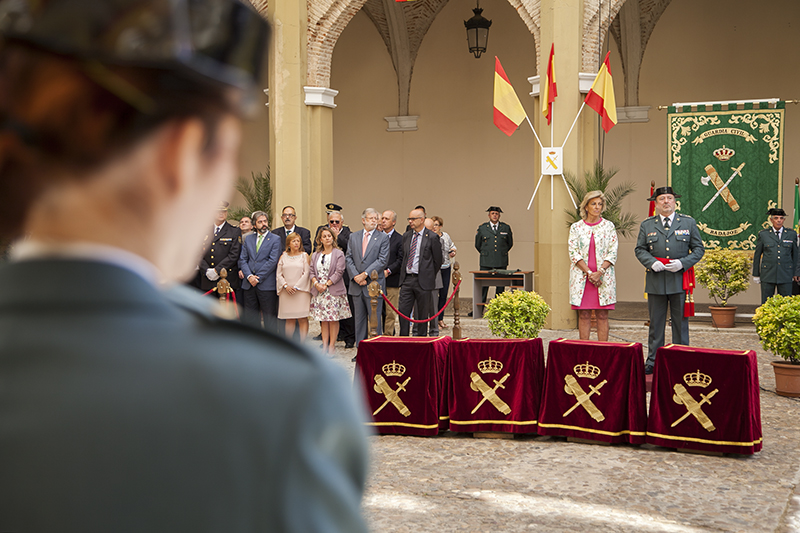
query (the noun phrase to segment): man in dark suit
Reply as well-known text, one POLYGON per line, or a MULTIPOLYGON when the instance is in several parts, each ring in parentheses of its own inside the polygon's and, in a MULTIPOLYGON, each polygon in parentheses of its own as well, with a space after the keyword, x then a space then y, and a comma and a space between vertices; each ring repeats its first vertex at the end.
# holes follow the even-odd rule
MULTIPOLYGON (((389 238, 382 232, 377 230, 377 226, 379 214, 374 208, 367 208, 362 215, 362 222, 364 229, 351 234, 347 251, 345 257, 348 273, 351 279, 348 291, 354 303, 353 313, 355 318, 355 333, 356 347, 361 340, 366 339, 368 335, 371 301, 367 285, 372 281, 370 276, 373 271, 378 272, 378 281, 382 289, 385 293, 385 279, 384 270, 387 263, 389 252, 389 238)), ((377 317, 381 316, 383 299, 379 298, 377 302, 377 317)), ((381 324, 378 319, 377 331, 378 335, 382 334, 381 324)))
MULTIPOLYGON (((228 202, 221 202, 218 209, 213 229, 207 234, 204 240, 204 251, 199 265, 200 277, 200 288, 204 293, 216 287, 220 277, 221 269, 226 268, 227 280, 232 283, 238 278, 238 263, 241 245, 240 239, 241 233, 239 229, 226 222, 229 204, 228 202)), ((216 292, 211 292, 209 296, 218 297, 216 292)))
MULTIPOLYGON (((411 229, 403 235, 403 250, 404 264, 401 268, 399 303, 398 311, 405 316, 410 315, 415 306, 419 316, 413 318, 422 320, 430 318, 432 311, 432 303, 431 292, 435 289, 436 279, 438 277, 443 260, 440 240, 438 234, 424 227, 425 213, 422 209, 415 209, 410 212, 408 219, 411 229)), ((410 322, 400 316, 400 336, 409 336, 410 322)), ((422 323, 418 335, 427 336, 427 323, 422 323)))
POLYGON ((244 300, 245 320, 252 325, 259 326, 262 318, 266 329, 274 332, 277 327, 278 298, 276 288, 276 267, 281 254, 279 237, 269 232, 268 217, 266 213, 259 211, 253 214, 256 226, 256 233, 248 236, 244 239, 240 255, 239 266, 243 273, 242 288, 244 292, 244 300))
POLYGON ((280 239, 280 249, 285 251, 285 246, 286 236, 292 233, 298 233, 301 237, 303 249, 309 256, 312 252, 312 244, 309 230, 302 227, 296 226, 296 210, 291 206, 286 206, 282 212, 281 219, 284 225, 276 229, 271 232, 278 235, 280 239))
MULTIPOLYGON (((500 221, 500 216, 503 211, 499 206, 490 206, 487 210, 489 220, 478 227, 475 239, 475 248, 480 254, 479 266, 481 271, 496 269, 506 269, 509 262, 508 253, 513 246, 513 235, 510 225, 500 221)), ((481 302, 486 303, 489 287, 482 287, 481 302)))
POLYGON ((684 317, 685 292, 684 285, 684 273, 694 266, 703 257, 705 250, 696 222, 691 216, 675 213, 677 196, 671 187, 659 187, 648 201, 655 201, 658 215, 645 219, 641 224, 635 251, 636 257, 647 270, 645 290, 647 294, 650 319, 649 332, 649 350, 645 368, 647 374, 653 373, 657 348, 664 346, 664 335, 668 306, 670 311, 672 326, 672 342, 676 344, 689 345, 688 318, 684 317))
POLYGON ((785 211, 781 208, 773 208, 768 211, 771 227, 760 231, 757 238, 753 261, 753 270, 754 282, 761 285, 762 304, 777 291, 781 296, 792 296, 792 281, 797 279, 800 274, 798 259, 797 235, 794 230, 782 227, 786 216, 785 211))
MULTIPOLYGON (((379 227, 389 238, 389 256, 386 268, 384 272, 386 280, 386 297, 396 308, 399 304, 401 266, 403 265, 403 236, 396 231, 397 213, 392 210, 387 210, 382 213, 379 227)), ((383 331, 385 335, 395 335, 400 332, 395 327, 397 315, 387 304, 384 308, 384 318, 383 331)))

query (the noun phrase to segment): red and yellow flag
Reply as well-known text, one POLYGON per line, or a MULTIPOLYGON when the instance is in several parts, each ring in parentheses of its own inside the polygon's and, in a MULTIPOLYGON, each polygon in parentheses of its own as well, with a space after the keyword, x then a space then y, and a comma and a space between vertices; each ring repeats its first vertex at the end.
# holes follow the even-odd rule
POLYGON ((554 42, 551 46, 551 50, 546 74, 542 84, 541 97, 540 96, 542 113, 547 118, 547 124, 550 125, 552 120, 552 105, 557 95, 557 88, 554 69, 554 42))
POLYGON ((527 115, 497 57, 496 58, 494 82, 494 124, 507 135, 511 136, 527 115))
POLYGON ((609 58, 610 52, 608 52, 585 100, 586 104, 597 112, 601 116, 602 120, 601 124, 603 129, 607 133, 617 122, 616 108, 612 76, 610 70, 609 58))
MULTIPOLYGON (((651 200, 649 204, 648 216, 650 217, 655 215, 656 206, 655 205, 655 201, 651 200)), ((654 193, 654 184, 651 183, 650 197, 652 198, 654 193)))

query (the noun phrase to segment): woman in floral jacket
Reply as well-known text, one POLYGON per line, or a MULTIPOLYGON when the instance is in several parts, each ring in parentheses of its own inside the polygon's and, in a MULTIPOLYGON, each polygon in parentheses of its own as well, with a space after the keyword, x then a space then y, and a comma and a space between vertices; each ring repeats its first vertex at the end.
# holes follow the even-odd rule
POLYGON ((588 192, 581 203, 580 209, 582 220, 571 225, 569 240, 569 252, 571 261, 569 286, 570 294, 570 302, 573 309, 579 310, 579 331, 580 339, 589 339, 591 324, 591 310, 595 310, 599 341, 607 341, 609 332, 608 317, 608 310, 613 309, 616 301, 616 285, 614 267, 617 258, 618 244, 617 234, 614 224, 601 217, 606 201, 604 194, 598 190, 588 192))

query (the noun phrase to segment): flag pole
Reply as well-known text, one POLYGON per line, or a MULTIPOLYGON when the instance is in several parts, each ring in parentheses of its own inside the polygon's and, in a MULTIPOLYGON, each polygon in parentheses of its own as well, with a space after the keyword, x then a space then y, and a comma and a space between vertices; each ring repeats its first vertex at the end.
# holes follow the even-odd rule
POLYGON ((543 149, 543 145, 529 118, 526 113, 526 119, 529 124, 532 131, 540 147, 540 149, 543 149))
POLYGON ((584 100, 574 120, 562 145, 562 150, 565 145, 575 126, 580 115, 586 104, 585 100, 584 100))
POLYGON ((536 187, 530 201, 528 205, 527 210, 530 210, 533 201, 535 197, 541 183, 543 176, 544 175, 540 175, 540 177, 536 187))

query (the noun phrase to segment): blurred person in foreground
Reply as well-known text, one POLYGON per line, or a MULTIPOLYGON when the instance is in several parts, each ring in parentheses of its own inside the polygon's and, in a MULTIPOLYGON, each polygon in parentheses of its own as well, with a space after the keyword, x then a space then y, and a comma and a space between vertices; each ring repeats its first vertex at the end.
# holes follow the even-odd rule
POLYGON ((569 292, 571 308, 579 311, 579 338, 587 341, 590 337, 592 309, 596 312, 598 341, 608 341, 609 332, 608 311, 614 309, 616 301, 616 286, 614 266, 617 260, 618 240, 614 224, 601 216, 606 204, 606 198, 603 192, 596 190, 587 192, 580 205, 581 220, 570 226, 568 245, 570 260, 570 275, 569 292))
POLYGON ((103 0, 56 0, 2 3, 0 17, 4 36, 0 59, 0 239, 28 237, 16 245, 9 264, 0 265, 0 277, 8 282, 0 297, 0 531, 39 532, 176 531, 208 532, 281 531, 366 531, 359 510, 367 463, 362 418, 347 379, 319 356, 274 335, 216 316, 219 304, 179 285, 168 290, 164 284, 187 278, 198 263, 202 239, 219 200, 232 188, 240 139, 241 117, 253 102, 265 44, 265 23, 251 6, 237 0, 103 0), (175 220, 194 221, 181 232, 163 232, 175 220))

